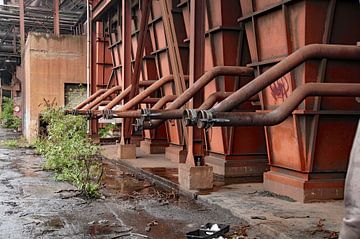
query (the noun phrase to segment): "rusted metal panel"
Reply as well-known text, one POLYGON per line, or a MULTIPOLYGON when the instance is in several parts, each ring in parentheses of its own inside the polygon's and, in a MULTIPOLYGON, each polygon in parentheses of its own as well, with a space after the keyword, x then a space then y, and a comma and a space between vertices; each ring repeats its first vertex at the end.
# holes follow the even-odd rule
MULTIPOLYGON (((220 65, 245 65, 250 62, 250 55, 244 32, 236 20, 241 16, 240 1, 228 1, 212 0, 206 1, 205 42, 205 71, 209 71, 212 67, 220 65)), ((250 128, 229 127, 225 128, 216 127, 211 129, 206 133, 207 153, 210 154, 211 161, 218 160, 222 161, 226 160, 257 159, 261 158, 263 162, 262 171, 265 167, 266 152, 264 131, 262 127, 250 128), (241 140, 234 135, 242 135, 241 140), (248 140, 242 140, 244 138, 251 138, 248 140)), ((205 87, 204 94, 205 99, 215 92, 230 92, 238 89, 252 79, 251 77, 244 77, 220 76, 205 87)), ((189 19, 190 15, 189 1, 181 1, 183 2, 178 6, 182 8, 186 29, 188 36, 191 32, 189 27, 190 23, 189 19)), ((253 111, 260 108, 255 107, 250 103, 246 103, 237 110, 248 110, 253 111)), ((261 172, 256 172, 261 178, 261 172)))
MULTIPOLYGON (((245 27, 249 43, 252 62, 251 65, 257 67, 258 74, 265 72, 275 63, 302 46, 313 43, 355 44, 360 38, 360 28, 350 28, 349 22, 360 22, 360 7, 357 0, 341 1, 332 0, 324 1, 289 1, 262 1, 240 0, 243 15, 239 20, 245 27)), ((333 136, 337 134, 344 138, 352 138, 356 128, 356 117, 344 115, 338 117, 315 114, 308 115, 307 113, 294 115, 278 126, 266 127, 267 143, 270 164, 274 167, 280 167, 304 173, 314 172, 344 172, 351 145, 350 140, 340 140, 333 136), (339 144, 339 147, 325 147, 324 140, 329 145, 339 144), (331 131, 328 137, 324 136, 331 131)), ((262 92, 262 110, 272 109, 283 102, 296 87, 308 82, 358 82, 359 67, 358 63, 350 62, 341 63, 335 60, 319 60, 305 63, 282 77, 262 92), (346 73, 346 77, 341 76, 346 73)), ((311 110, 317 112, 327 109, 336 110, 342 109, 351 110, 359 110, 359 104, 352 99, 338 98, 315 99, 306 99, 298 108, 302 110, 311 110)), ((327 183, 323 181, 319 190, 313 196, 306 195, 298 200, 321 199, 321 187, 326 187, 327 183)), ((325 197, 338 197, 334 190, 325 197)), ((282 170, 286 174, 291 174, 291 171, 282 170)), ((340 182, 343 183, 343 179, 336 179, 340 182)), ((330 173, 328 179, 332 177, 330 173)))

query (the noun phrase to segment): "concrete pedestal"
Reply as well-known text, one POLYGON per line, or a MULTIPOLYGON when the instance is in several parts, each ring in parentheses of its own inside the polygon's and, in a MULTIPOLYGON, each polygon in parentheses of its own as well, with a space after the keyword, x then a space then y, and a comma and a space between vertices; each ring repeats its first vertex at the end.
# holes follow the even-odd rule
POLYGON ((118 147, 118 158, 121 159, 136 159, 136 145, 134 144, 119 144, 118 147))
POLYGON ((140 147, 142 151, 148 154, 164 154, 165 152, 165 150, 168 145, 167 141, 163 140, 153 140, 145 139, 145 140, 140 142, 140 147))
POLYGON ((206 164, 213 167, 213 172, 222 179, 226 182, 231 183, 244 183, 263 182, 263 173, 268 169, 266 155, 262 156, 236 156, 216 154, 210 153, 210 155, 206 156, 205 159, 206 164))
POLYGON ((269 171, 269 172, 264 173, 264 188, 268 191, 273 192, 277 194, 283 195, 304 203, 318 201, 322 201, 338 199, 343 199, 344 195, 344 186, 345 180, 342 178, 328 178, 320 176, 314 175, 306 175, 306 174, 302 177, 284 172, 269 171))
POLYGON ((176 145, 170 144, 165 150, 165 158, 168 159, 173 162, 178 163, 185 163, 187 154, 187 150, 183 148, 185 147, 181 145, 176 145))
POLYGON ((206 189, 212 189, 213 185, 213 168, 210 166, 189 166, 191 165, 181 163, 180 165, 179 163, 179 177, 178 175, 179 181, 180 187, 181 187, 187 190, 206 189))

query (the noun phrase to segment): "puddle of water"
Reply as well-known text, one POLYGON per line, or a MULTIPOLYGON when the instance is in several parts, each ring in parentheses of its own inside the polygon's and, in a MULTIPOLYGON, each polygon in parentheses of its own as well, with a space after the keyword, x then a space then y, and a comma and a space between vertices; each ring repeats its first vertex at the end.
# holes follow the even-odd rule
POLYGON ((103 163, 103 176, 101 181, 104 186, 108 190, 112 191, 113 193, 128 194, 135 192, 149 193, 149 188, 153 185, 145 180, 137 179, 134 175, 121 171, 117 166, 110 163, 103 163))
POLYGON ((178 168, 171 168, 158 167, 154 168, 141 168, 144 170, 153 174, 161 177, 171 181, 177 184, 178 184, 178 168))
POLYGON ((104 235, 109 234, 113 232, 113 228, 109 225, 95 224, 89 226, 89 230, 88 233, 93 236, 96 235, 104 235))
POLYGON ((62 220, 58 217, 53 217, 55 218, 52 218, 45 223, 45 226, 50 226, 48 227, 59 229, 64 227, 64 224, 62 220))

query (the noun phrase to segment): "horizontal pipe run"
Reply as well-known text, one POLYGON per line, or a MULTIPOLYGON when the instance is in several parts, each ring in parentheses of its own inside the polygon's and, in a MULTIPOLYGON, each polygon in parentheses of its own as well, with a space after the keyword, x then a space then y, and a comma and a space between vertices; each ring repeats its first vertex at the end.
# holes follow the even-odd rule
POLYGON ((213 112, 221 112, 230 111, 240 104, 261 91, 287 73, 304 62, 311 59, 324 59, 322 58, 341 60, 360 60, 360 47, 355 46, 343 45, 315 44, 312 44, 300 48, 277 64, 269 69, 235 92, 230 96, 215 106, 210 110, 213 112))
MULTIPOLYGON (((197 80, 192 86, 187 89, 174 101, 165 109, 168 110, 173 110, 181 108, 184 105, 197 93, 202 89, 209 83, 214 79, 219 76, 253 76, 253 69, 248 67, 234 66, 217 66, 208 71, 197 80)), ((144 123, 143 129, 151 129, 159 127, 164 120, 165 119, 159 119, 155 120, 150 120, 153 122, 144 123)), ((173 118, 168 118, 171 119, 173 118)))
POLYGON ((313 96, 351 97, 355 97, 360 96, 360 84, 325 83, 308 83, 295 89, 291 95, 286 99, 284 103, 271 112, 222 112, 200 111, 198 114, 198 120, 197 124, 199 128, 208 128, 214 126, 271 126, 276 125, 284 121, 298 106, 306 97, 313 96))
POLYGON ((163 120, 170 119, 182 119, 183 114, 183 110, 182 109, 170 110, 156 110, 150 109, 152 110, 143 109, 142 111, 142 115, 146 120, 155 119, 165 119, 163 120))

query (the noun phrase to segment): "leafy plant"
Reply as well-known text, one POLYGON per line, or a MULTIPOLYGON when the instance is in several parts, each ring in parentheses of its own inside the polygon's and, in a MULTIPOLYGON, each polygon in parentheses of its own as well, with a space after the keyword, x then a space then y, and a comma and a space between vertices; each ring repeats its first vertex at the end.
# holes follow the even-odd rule
POLYGON ((99 129, 99 133, 98 133, 101 138, 103 138, 109 136, 111 131, 115 129, 116 127, 116 125, 114 124, 106 124, 105 127, 99 129))
POLYGON ((46 160, 43 168, 56 171, 56 179, 71 182, 86 195, 91 197, 95 197, 99 196, 99 192, 100 181, 102 174, 102 166, 101 157, 98 157, 99 147, 91 142, 86 133, 86 121, 82 116, 64 115, 64 108, 52 106, 47 106, 41 115, 41 119, 47 126, 47 134, 38 137, 35 143, 36 152, 43 155, 46 160))
POLYGON ((18 148, 18 141, 13 139, 9 139, 11 140, 8 140, 1 142, 3 145, 9 148, 18 148))
POLYGON ((13 148, 29 148, 30 146, 30 145, 25 138, 26 137, 21 137, 17 139, 13 139, 3 140, 0 142, 0 144, 6 146, 4 147, 13 148))
POLYGON ((13 99, 9 98, 4 98, 3 101, 3 108, 0 116, 1 124, 3 127, 8 128, 17 129, 20 127, 21 123, 21 119, 18 117, 14 115, 14 103, 13 99))

